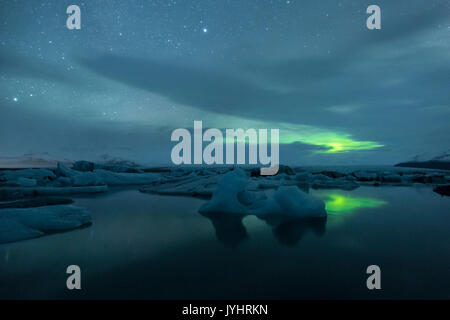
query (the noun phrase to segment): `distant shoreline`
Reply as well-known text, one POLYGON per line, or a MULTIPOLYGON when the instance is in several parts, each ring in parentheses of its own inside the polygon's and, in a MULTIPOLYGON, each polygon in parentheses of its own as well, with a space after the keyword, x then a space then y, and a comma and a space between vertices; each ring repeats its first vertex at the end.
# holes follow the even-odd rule
POLYGON ((419 168, 435 169, 444 170, 450 170, 450 162, 439 161, 435 161, 431 160, 430 161, 414 162, 403 162, 395 165, 395 167, 400 167, 419 168))

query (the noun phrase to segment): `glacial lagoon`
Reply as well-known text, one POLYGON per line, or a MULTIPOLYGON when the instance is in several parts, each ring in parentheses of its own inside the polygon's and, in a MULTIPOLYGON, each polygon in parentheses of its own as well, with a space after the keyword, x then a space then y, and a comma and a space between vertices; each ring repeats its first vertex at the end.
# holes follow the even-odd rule
POLYGON ((0 245, 0 298, 11 299, 147 298, 154 299, 203 299, 207 298, 250 299, 332 299, 355 298, 359 299, 450 298, 450 199, 434 193, 430 187, 384 187, 363 186, 351 191, 330 189, 310 190, 311 195, 325 201, 328 214, 327 219, 310 219, 290 220, 262 218, 250 216, 199 214, 198 209, 206 200, 188 197, 178 197, 141 193, 135 188, 113 187, 109 193, 92 196, 76 196, 74 205, 86 208, 91 212, 93 224, 85 228, 29 240, 0 245), (73 264, 80 265, 82 277, 82 290, 69 291, 66 287, 66 267, 73 264), (366 267, 373 264, 380 265, 382 290, 367 290, 366 285, 366 267))

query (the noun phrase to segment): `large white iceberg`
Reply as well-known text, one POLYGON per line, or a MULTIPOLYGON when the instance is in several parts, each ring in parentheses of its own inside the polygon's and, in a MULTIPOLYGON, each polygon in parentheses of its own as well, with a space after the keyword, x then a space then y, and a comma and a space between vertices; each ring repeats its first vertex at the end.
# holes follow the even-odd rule
MULTIPOLYGON (((36 183, 45 184, 52 180, 56 179, 56 175, 52 171, 48 169, 22 169, 18 170, 6 170, 0 173, 6 181, 17 182, 21 186, 26 180, 23 179, 32 179, 36 181, 36 183)), ((30 183, 30 181, 27 182, 30 183)))
POLYGON ((327 213, 325 209, 325 204, 322 200, 313 198, 301 190, 296 186, 280 186, 273 196, 263 201, 258 208, 252 209, 249 212, 256 215, 272 215, 279 214, 289 216, 293 216, 301 218, 310 217, 326 217, 327 213))
POLYGON ((66 231, 81 227, 90 223, 92 219, 86 209, 70 205, 55 205, 53 206, 48 206, 28 208, 12 209, 0 209, 0 243, 4 243, 34 238, 51 233, 66 231))
POLYGON ((240 201, 239 198, 246 192, 245 189, 247 185, 248 178, 245 172, 240 169, 236 169, 233 171, 229 172, 222 176, 218 182, 216 189, 213 193, 212 199, 200 208, 200 213, 229 213, 246 214, 248 210, 244 201, 240 201))
POLYGON ((263 191, 249 191, 247 188, 248 178, 245 172, 240 169, 236 169, 224 175, 218 182, 217 188, 214 192, 211 200, 203 205, 199 210, 202 214, 209 213, 240 214, 245 215, 251 214, 256 215, 282 215, 302 218, 307 217, 324 217, 327 215, 324 202, 322 200, 316 199, 303 192, 296 186, 280 186, 272 196, 267 197, 263 191))

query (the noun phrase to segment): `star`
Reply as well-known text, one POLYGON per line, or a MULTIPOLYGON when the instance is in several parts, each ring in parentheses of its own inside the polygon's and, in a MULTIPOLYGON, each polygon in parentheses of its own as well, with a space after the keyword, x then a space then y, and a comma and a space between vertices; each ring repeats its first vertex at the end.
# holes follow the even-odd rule
POLYGON ((13 99, 14 102, 17 102, 18 100, 17 96, 16 98, 15 96, 13 99))
POLYGON ((208 31, 208 29, 206 27, 202 29, 203 33, 207 33, 208 31))

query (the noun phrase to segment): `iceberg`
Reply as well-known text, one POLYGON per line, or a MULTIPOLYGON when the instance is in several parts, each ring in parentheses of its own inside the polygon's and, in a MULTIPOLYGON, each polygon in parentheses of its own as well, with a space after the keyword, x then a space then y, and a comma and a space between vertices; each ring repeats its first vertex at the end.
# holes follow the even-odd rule
POLYGON ((45 206, 53 205, 70 204, 74 202, 72 199, 64 198, 41 197, 36 198, 26 199, 0 202, 0 209, 13 208, 25 208, 45 206))
POLYGON ((0 209, 0 243, 4 243, 34 238, 42 236, 47 234, 66 231, 85 226, 91 223, 91 218, 86 209, 70 205, 55 205, 53 206, 48 206, 28 208, 0 209))
POLYGON ((382 182, 395 183, 400 183, 402 182, 402 178, 399 174, 388 172, 384 172, 381 176, 381 180, 382 182))
POLYGON ((182 196, 188 196, 204 198, 211 198, 213 192, 218 180, 218 176, 202 176, 198 177, 194 172, 189 175, 182 178, 177 177, 172 179, 163 178, 159 181, 150 186, 141 187, 140 192, 147 193, 151 193, 163 195, 182 196))
POLYGON ((377 178, 377 174, 372 172, 360 171, 358 171, 353 173, 353 175, 360 181, 364 181, 362 182, 369 181, 375 181, 377 178))
POLYGON ((216 190, 213 192, 212 199, 201 207, 199 210, 200 213, 220 213, 243 214, 247 214, 248 209, 244 203, 240 201, 239 196, 243 194, 247 185, 248 178, 245 172, 240 169, 236 169, 222 176, 218 182, 216 190))
POLYGON ((261 191, 251 191, 247 188, 248 184, 248 178, 246 173, 240 169, 235 170, 225 174, 219 181, 210 201, 204 204, 198 211, 203 214, 212 213, 251 215, 261 216, 264 215, 279 215, 297 217, 301 218, 308 217, 326 217, 325 203, 321 200, 313 198, 301 190, 296 186, 280 186, 271 197, 267 197, 265 193, 261 191))
POLYGON ((20 176, 17 180, 17 182, 20 186, 25 187, 33 187, 37 185, 37 183, 36 179, 32 179, 21 177, 20 176))
POLYGON ((14 181, 18 182, 20 178, 23 181, 26 181, 22 179, 31 179, 35 180, 39 184, 44 184, 56 179, 56 175, 51 170, 47 169, 22 169, 18 170, 7 170, 3 171, 3 179, 6 179, 8 181, 14 181))
POLYGON ((296 186, 281 186, 270 199, 263 200, 259 208, 251 209, 250 213, 257 215, 274 215, 279 214, 287 216, 291 216, 300 218, 315 217, 326 217, 327 213, 325 209, 325 204, 322 200, 313 198, 301 190, 296 186))

